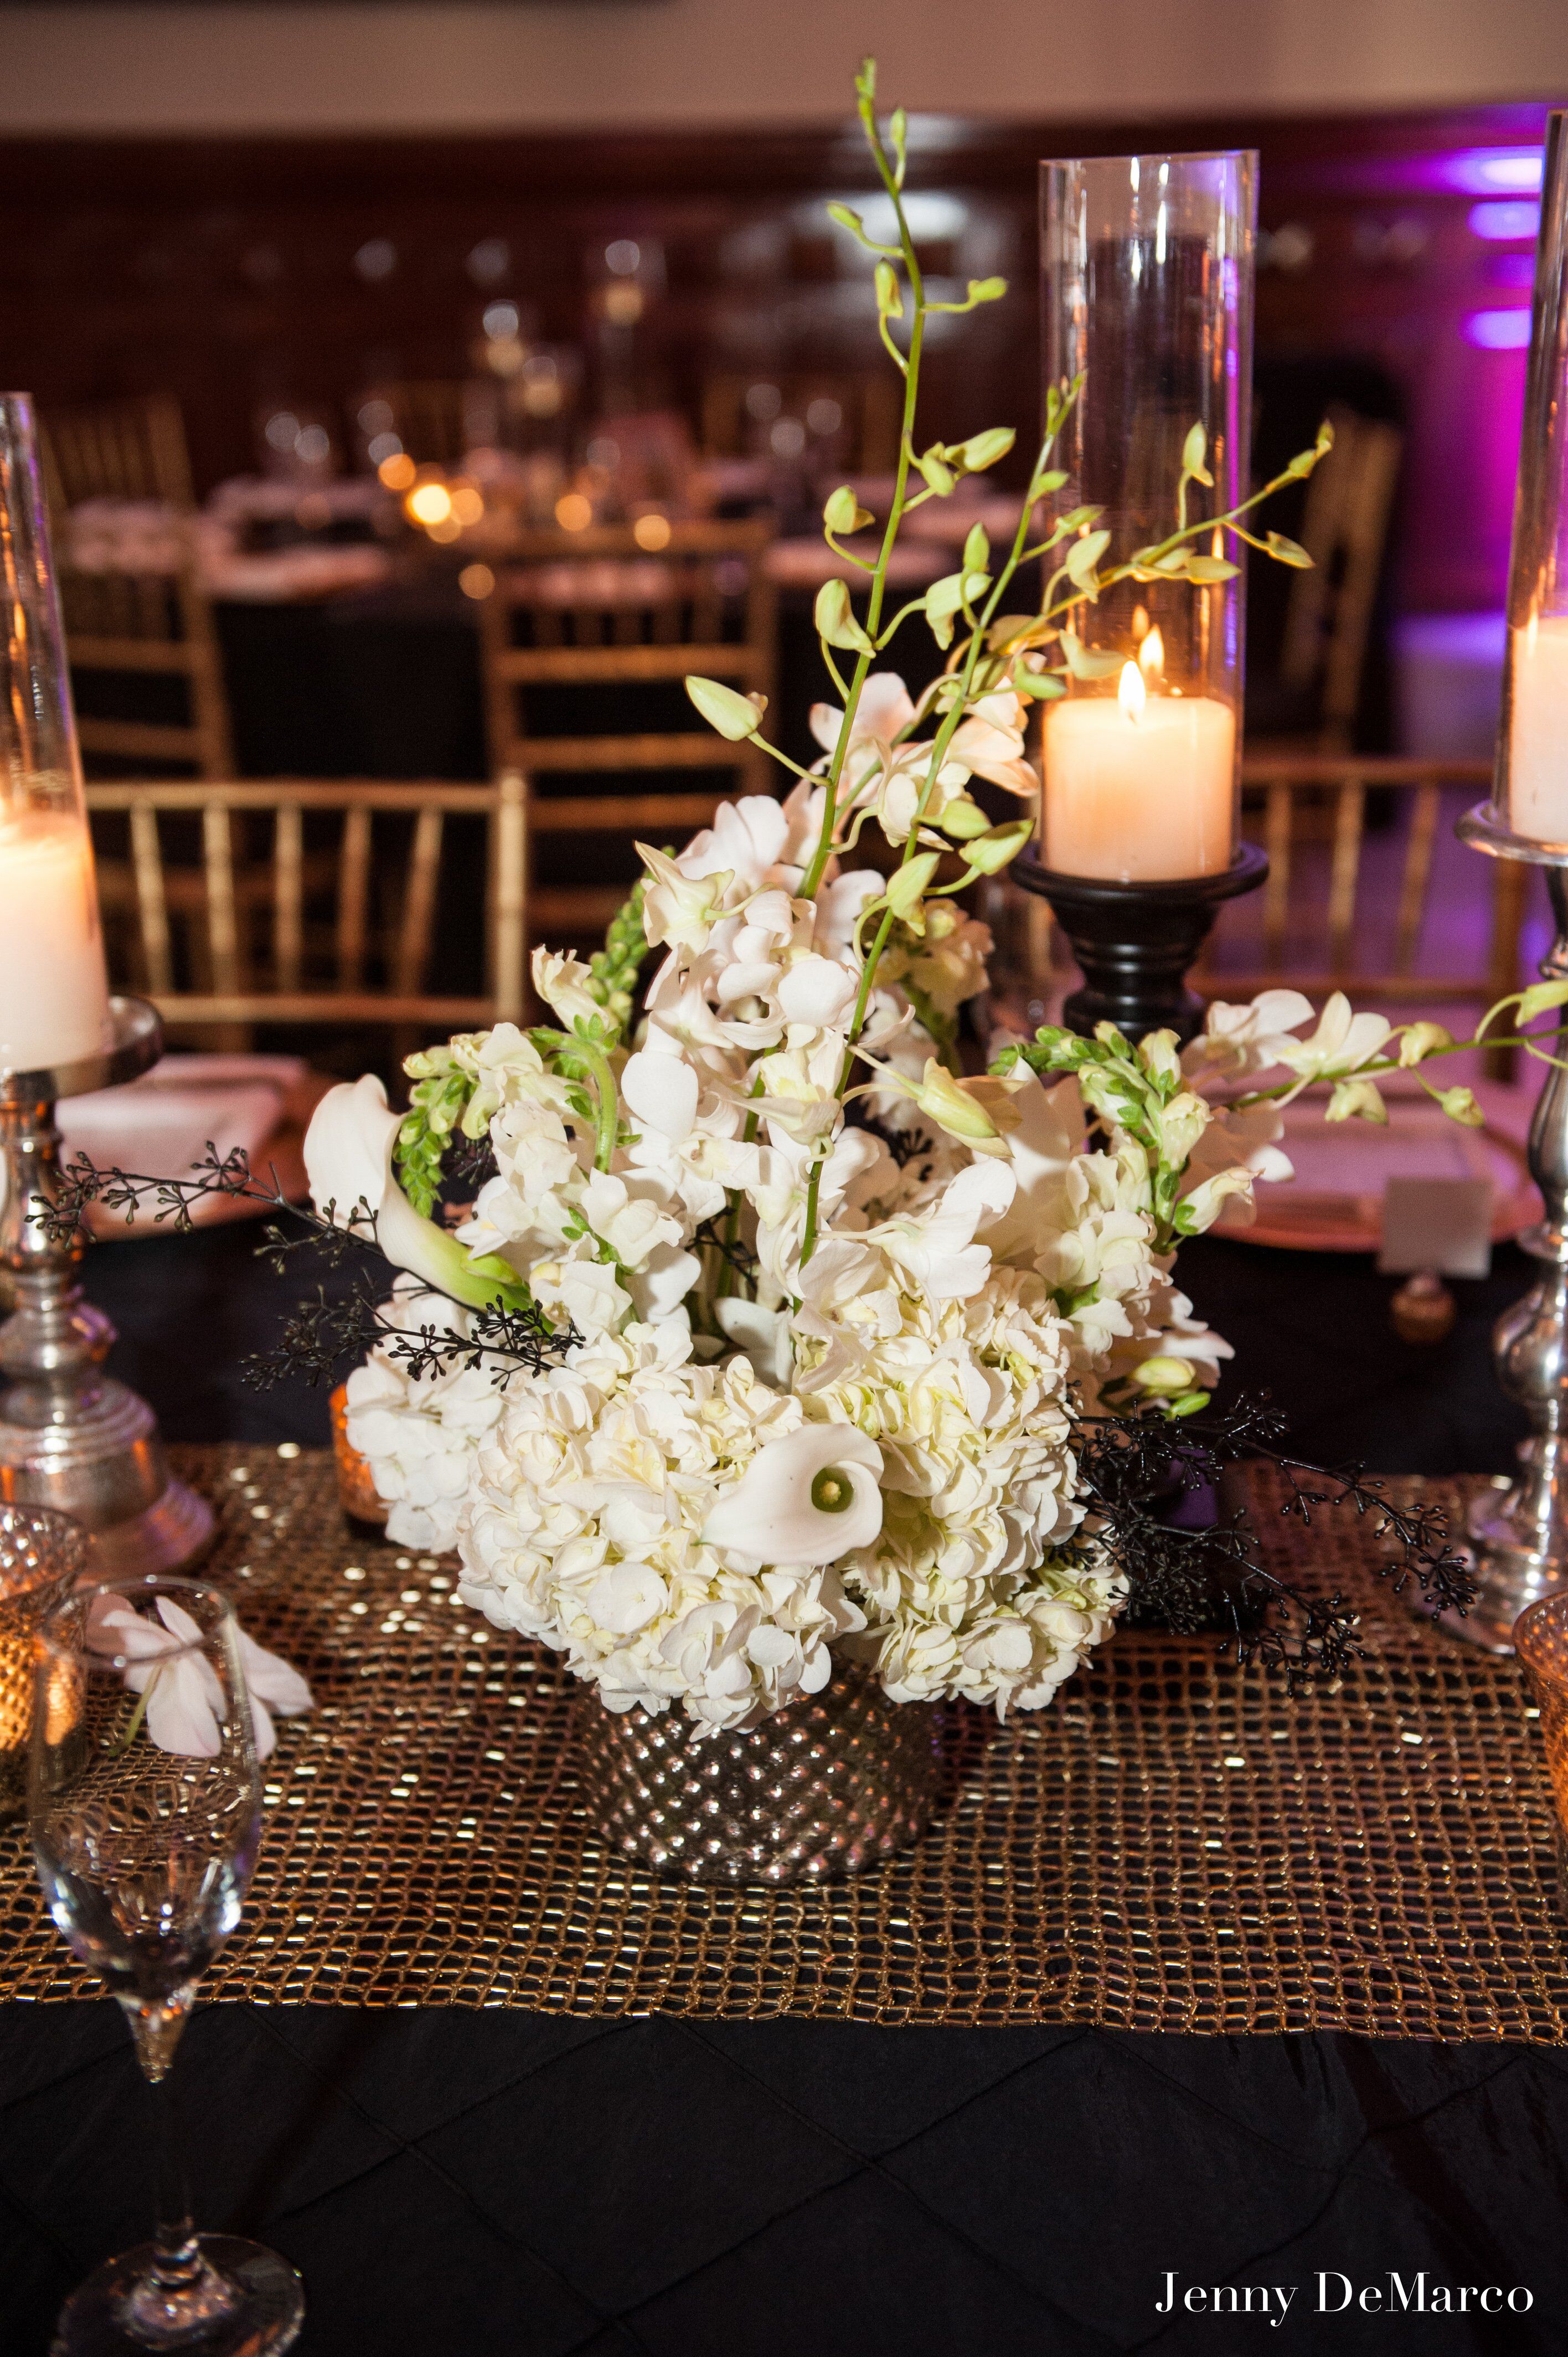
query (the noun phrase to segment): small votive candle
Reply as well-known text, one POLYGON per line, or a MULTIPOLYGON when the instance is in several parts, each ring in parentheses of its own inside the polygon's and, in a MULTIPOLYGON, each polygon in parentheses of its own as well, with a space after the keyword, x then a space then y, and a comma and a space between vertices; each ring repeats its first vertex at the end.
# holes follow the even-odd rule
MULTIPOLYGON (((26 1804, 27 1761, 35 1703, 38 1632, 48 1613, 65 1600, 88 1566, 86 1534, 73 1520, 54 1511, 0 1503, 0 1823, 21 1813, 26 1804)), ((57 1712, 67 1729, 80 1705, 79 1698, 50 1686, 48 1705, 52 1726, 57 1712)))
POLYGON ((1183 879, 1223 873, 1233 858, 1235 716, 1229 705, 1214 697, 1151 692, 1144 673, 1160 666, 1158 632, 1150 632, 1137 660, 1122 666, 1116 696, 1072 696, 1048 707, 1045 726, 1044 865, 1058 873, 1126 882, 1183 879))

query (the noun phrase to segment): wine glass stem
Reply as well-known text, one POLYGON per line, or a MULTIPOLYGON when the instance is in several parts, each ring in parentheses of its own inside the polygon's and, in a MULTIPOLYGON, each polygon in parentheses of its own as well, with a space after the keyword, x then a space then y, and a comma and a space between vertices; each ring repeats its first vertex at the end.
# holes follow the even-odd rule
POLYGON ((200 2274, 202 2261, 193 2229, 182 2131, 171 2079, 166 2074, 148 2081, 154 2114, 157 2203, 154 2272, 160 2287, 172 2293, 187 2289, 200 2274))

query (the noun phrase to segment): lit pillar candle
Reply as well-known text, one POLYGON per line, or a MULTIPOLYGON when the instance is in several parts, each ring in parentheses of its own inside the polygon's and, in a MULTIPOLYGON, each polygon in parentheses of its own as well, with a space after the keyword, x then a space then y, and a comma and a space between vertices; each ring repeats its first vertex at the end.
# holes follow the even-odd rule
POLYGON ((85 824, 75 812, 37 804, 0 822, 0 1070, 28 1071, 59 1066, 101 1050, 106 1033, 108 996, 91 844, 85 824))
POLYGON ((1568 842, 1568 615, 1536 619, 1512 631, 1510 720, 1508 774, 1509 822, 1514 833, 1555 845, 1568 842))
POLYGON ((1048 707, 1045 728, 1044 865, 1058 873, 1129 882, 1178 879, 1223 873, 1233 856, 1235 716, 1230 705, 1215 697, 1150 694, 1138 665, 1158 670, 1158 632, 1150 632, 1138 662, 1123 665, 1117 696, 1069 697, 1048 707))

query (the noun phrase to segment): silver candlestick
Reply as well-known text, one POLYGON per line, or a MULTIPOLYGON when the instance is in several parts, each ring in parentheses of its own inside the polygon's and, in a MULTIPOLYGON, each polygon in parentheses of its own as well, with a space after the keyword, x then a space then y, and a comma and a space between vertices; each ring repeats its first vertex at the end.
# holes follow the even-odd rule
MULTIPOLYGON (((1541 1195, 1545 1217, 1517 1239, 1521 1248, 1543 1265, 1531 1290, 1500 1318, 1495 1329, 1496 1361, 1501 1388, 1525 1408, 1533 1431, 1520 1446, 1520 1475, 1509 1489, 1483 1493, 1472 1509, 1468 1529, 1479 1594, 1467 1614, 1442 1616, 1449 1631, 1496 1652, 1511 1652, 1511 1628, 1521 1612, 1568 1576, 1568 1071, 1551 1065, 1532 1117, 1528 1147, 1529 1169, 1541 1195)), ((1502 825, 1491 804, 1483 804, 1458 822, 1459 838, 1489 856, 1516 858, 1544 867, 1554 919, 1556 940, 1539 970, 1545 980, 1568 980, 1568 850, 1518 835, 1502 825)))
POLYGON ((59 1133, 54 1119, 56 1100, 128 1082, 155 1063, 162 1049, 161 1025, 153 1006, 136 998, 110 1000, 109 1044, 100 1052, 44 1071, 0 1071, 0 1141, 5 1192, 0 1220, 0 1262, 14 1282, 17 1307, 0 1330, 0 1498, 63 1510, 82 1523, 90 1534, 92 1570, 103 1578, 177 1568, 199 1558, 211 1540, 215 1523, 208 1502, 170 1474, 152 1410, 135 1393, 101 1371, 116 1334, 109 1319, 85 1301, 77 1274, 85 1246, 80 1233, 51 1235, 46 1214, 58 1193, 59 1133))

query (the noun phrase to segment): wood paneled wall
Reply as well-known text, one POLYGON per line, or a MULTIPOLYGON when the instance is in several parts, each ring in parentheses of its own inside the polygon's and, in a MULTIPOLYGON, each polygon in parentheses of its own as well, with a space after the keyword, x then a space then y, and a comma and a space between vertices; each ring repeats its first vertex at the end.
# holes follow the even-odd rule
MULTIPOLYGON (((184 404, 200 484, 253 466, 256 408, 281 401, 340 406, 377 379, 462 374, 486 301, 510 295, 550 338, 572 342, 589 333, 607 243, 630 237, 659 257, 647 315, 635 332, 643 382, 692 406, 712 370, 875 366, 875 323, 864 271, 823 222, 822 199, 867 188, 867 167, 845 132, 507 138, 15 139, 0 145, 0 375, 50 403, 166 389, 184 404)), ((1000 270, 1014 282, 1007 301, 969 321, 932 352, 929 425, 935 434, 1036 416, 1035 165, 1040 155, 1254 144, 1262 149, 1259 353, 1264 362, 1369 361, 1399 388, 1411 422, 1404 595, 1418 607, 1485 605, 1499 596, 1523 353, 1477 349, 1462 326, 1477 307, 1527 305, 1530 244, 1480 242, 1467 225, 1477 192, 1453 185, 1453 157, 1539 142, 1543 109, 1527 105, 1389 117, 993 125, 921 118, 911 185, 952 202, 932 209, 928 261, 956 278, 1000 270)))

